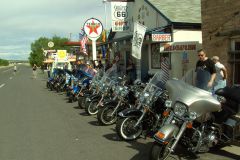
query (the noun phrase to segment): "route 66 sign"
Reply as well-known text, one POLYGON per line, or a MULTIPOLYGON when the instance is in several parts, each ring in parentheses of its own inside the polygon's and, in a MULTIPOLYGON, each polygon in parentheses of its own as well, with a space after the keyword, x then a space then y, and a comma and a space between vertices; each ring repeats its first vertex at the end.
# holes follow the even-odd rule
POLYGON ((131 9, 132 5, 132 3, 124 2, 111 2, 112 21, 112 31, 116 32, 119 31, 126 31, 130 29, 130 20, 129 18, 131 14, 129 13, 131 9))
POLYGON ((122 20, 127 18, 128 16, 127 8, 129 7, 126 6, 127 3, 124 4, 126 5, 116 5, 114 7, 114 17, 117 19, 122 20))
POLYGON ((98 19, 94 18, 89 18, 91 19, 86 20, 85 24, 84 22, 84 27, 83 27, 86 34, 87 34, 88 38, 94 41, 98 39, 100 36, 103 30, 103 28, 102 24, 98 19))

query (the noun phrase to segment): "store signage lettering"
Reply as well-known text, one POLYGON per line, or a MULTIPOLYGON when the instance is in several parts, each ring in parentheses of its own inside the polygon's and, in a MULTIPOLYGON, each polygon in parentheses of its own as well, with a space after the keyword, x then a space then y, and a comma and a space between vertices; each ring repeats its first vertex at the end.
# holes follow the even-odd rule
POLYGON ((168 43, 161 43, 160 46, 160 52, 176 52, 191 51, 197 51, 197 46, 198 48, 197 44, 199 43, 195 42, 172 42, 168 43))
POLYGON ((152 41, 155 42, 171 42, 172 41, 171 34, 172 33, 167 33, 153 32, 152 35, 152 41))
POLYGON ((112 19, 112 29, 114 32, 121 31, 126 31, 130 29, 129 11, 129 6, 126 5, 130 5, 126 2, 111 2, 112 19))

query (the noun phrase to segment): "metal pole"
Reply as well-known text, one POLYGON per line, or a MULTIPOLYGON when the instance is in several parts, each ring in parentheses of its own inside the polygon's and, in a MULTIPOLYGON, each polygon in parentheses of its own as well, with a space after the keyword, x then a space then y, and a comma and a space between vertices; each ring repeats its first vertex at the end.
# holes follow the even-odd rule
POLYGON ((105 29, 107 29, 107 8, 106 3, 107 5, 107 0, 106 0, 101 1, 104 3, 105 13, 105 29))

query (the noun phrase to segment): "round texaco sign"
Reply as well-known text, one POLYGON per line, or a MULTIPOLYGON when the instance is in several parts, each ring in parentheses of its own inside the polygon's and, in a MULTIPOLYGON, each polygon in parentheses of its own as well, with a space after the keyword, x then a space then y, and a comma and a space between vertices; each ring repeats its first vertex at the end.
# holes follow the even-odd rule
POLYGON ((99 20, 94 18, 91 18, 87 20, 84 24, 84 30, 87 35, 89 39, 93 40, 97 40, 100 36, 103 30, 103 28, 102 24, 99 20))

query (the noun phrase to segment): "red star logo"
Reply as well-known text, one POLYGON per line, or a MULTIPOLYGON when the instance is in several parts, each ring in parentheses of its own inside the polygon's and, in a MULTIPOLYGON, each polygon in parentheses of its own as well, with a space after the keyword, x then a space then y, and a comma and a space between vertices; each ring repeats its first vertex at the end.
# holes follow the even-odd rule
POLYGON ((87 24, 86 28, 87 27, 90 29, 89 34, 89 35, 93 32, 97 34, 98 34, 98 33, 97 29, 101 26, 100 25, 96 23, 92 20, 92 23, 88 24, 87 24))

